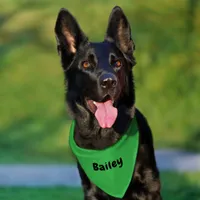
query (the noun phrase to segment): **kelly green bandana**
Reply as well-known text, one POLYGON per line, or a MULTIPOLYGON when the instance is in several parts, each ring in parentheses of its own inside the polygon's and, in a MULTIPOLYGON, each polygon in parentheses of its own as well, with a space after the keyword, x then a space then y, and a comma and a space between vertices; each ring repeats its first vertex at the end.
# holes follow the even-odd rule
POLYGON ((76 145, 74 138, 75 121, 73 121, 71 127, 70 132, 69 143, 73 153, 76 157, 89 179, 98 187, 106 193, 114 197, 121 198, 123 197, 130 183, 134 169, 138 150, 139 136, 136 118, 134 117, 127 131, 117 143, 112 146, 107 148, 103 150, 90 150, 81 148, 76 145))

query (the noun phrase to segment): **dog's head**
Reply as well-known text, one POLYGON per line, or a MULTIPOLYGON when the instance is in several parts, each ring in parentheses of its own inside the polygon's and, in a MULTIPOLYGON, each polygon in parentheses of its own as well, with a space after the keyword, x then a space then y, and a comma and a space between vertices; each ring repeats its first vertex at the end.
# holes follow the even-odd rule
POLYGON ((95 117, 102 128, 110 128, 114 123, 117 117, 119 107, 122 106, 126 109, 130 109, 133 105, 135 100, 133 83, 132 68, 135 64, 135 60, 133 56, 134 44, 131 38, 131 30, 127 19, 121 8, 117 7, 114 7, 110 15, 108 26, 104 41, 99 43, 94 43, 90 42, 81 29, 73 16, 65 9, 61 9, 58 15, 55 28, 57 43, 57 48, 61 58, 67 84, 67 101, 70 108, 75 115, 75 117, 87 117, 85 116, 95 117))

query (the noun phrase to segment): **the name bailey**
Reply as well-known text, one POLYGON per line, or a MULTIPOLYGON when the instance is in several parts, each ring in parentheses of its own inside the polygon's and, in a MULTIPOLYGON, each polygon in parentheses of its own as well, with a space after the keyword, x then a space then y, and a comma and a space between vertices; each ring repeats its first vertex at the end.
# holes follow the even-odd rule
POLYGON ((123 167, 123 160, 120 156, 120 158, 113 161, 104 162, 106 163, 104 164, 93 163, 93 170, 96 171, 101 170, 99 171, 104 171, 112 169, 118 167, 120 168, 123 167))

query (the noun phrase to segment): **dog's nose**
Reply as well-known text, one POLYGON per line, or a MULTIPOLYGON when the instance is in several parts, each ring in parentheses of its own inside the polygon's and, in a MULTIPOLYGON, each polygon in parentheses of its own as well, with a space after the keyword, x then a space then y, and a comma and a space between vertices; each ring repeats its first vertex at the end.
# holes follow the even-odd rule
POLYGON ((117 84, 117 80, 116 76, 110 73, 105 74, 101 75, 100 80, 100 84, 102 88, 107 89, 115 88, 117 84))

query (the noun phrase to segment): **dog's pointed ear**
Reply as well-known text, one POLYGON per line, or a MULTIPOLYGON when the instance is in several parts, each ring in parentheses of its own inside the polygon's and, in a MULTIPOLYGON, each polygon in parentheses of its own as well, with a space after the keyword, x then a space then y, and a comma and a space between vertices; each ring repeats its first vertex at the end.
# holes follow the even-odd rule
POLYGON ((135 48, 135 46, 132 40, 131 35, 131 29, 128 21, 124 13, 120 7, 116 6, 117 7, 114 7, 110 15, 108 25, 106 34, 105 39, 106 40, 110 42, 114 42, 119 49, 124 53, 132 57, 133 52, 135 48))
POLYGON ((82 42, 86 42, 88 39, 83 32, 79 26, 76 20, 69 11, 63 8, 59 11, 55 27, 55 31, 57 42, 57 48, 60 55, 61 52, 61 57, 63 52, 64 52, 65 56, 68 56, 68 61, 70 61, 69 57, 70 58, 74 58, 73 57, 76 53, 79 47, 82 42))

